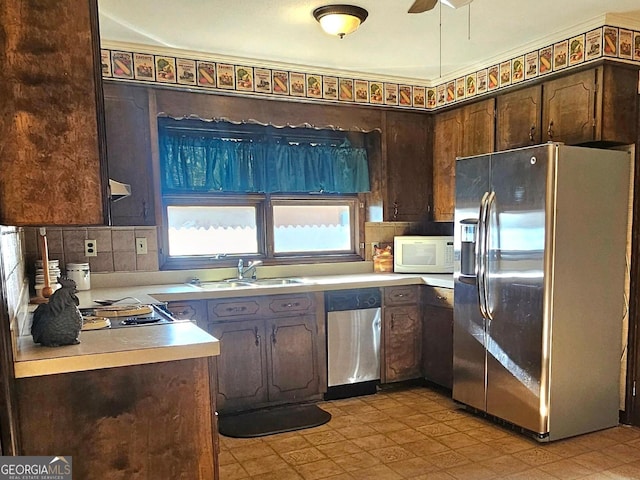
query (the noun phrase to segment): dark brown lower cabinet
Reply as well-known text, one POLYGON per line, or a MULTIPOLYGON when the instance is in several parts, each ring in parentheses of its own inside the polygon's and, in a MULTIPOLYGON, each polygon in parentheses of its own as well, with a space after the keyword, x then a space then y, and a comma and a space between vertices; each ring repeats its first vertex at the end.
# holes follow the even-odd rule
POLYGON ((384 292, 382 363, 381 382, 387 383, 420 378, 421 374, 422 342, 418 286, 386 287, 384 292))
POLYGON ((320 347, 325 342, 319 342, 319 323, 325 320, 315 312, 320 303, 313 295, 300 295, 243 298, 209 302, 209 322, 206 330, 221 341, 221 353, 218 360, 217 404, 220 412, 226 413, 288 402, 294 402, 317 397, 324 391, 322 384, 324 377, 320 372, 321 360, 320 347))
POLYGON ((383 383, 394 382, 419 378, 421 369, 420 364, 422 347, 421 342, 421 326, 418 306, 401 306, 399 307, 386 307, 384 314, 384 366, 383 383))
POLYGON ((16 384, 20 446, 17 455, 58 456, 72 456, 73 478, 86 480, 127 479, 149 480, 168 478, 179 480, 209 480, 217 478, 217 429, 215 415, 215 399, 211 396, 210 381, 214 377, 213 358, 192 359, 17 379, 16 384))
POLYGON ((430 287, 423 287, 422 328, 423 350, 422 365, 424 377, 429 381, 451 390, 453 381, 453 289, 430 287))

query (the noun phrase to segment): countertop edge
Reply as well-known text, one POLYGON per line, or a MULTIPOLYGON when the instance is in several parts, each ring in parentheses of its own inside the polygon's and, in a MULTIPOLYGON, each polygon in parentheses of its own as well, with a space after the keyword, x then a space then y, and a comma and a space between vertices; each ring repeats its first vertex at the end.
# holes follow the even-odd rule
POLYGON ((134 327, 126 329, 85 332, 90 335, 81 335, 81 344, 62 347, 43 347, 36 345, 29 339, 23 339, 26 347, 14 362, 14 373, 16 378, 21 378, 138 365, 216 356, 220 354, 220 341, 190 322, 186 322, 181 325, 161 325, 134 327), (110 337, 115 334, 119 341, 111 342, 110 337), (130 335, 123 341, 124 335, 130 335))

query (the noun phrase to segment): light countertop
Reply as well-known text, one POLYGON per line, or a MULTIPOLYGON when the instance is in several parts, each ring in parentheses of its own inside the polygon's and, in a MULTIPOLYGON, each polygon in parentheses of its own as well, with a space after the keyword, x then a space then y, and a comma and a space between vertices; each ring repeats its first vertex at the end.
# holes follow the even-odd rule
MULTIPOLYGON (((83 331, 80 335, 81 344, 61 347, 44 347, 33 343, 31 335, 18 337, 17 352, 14 363, 16 378, 124 366, 220 355, 219 341, 189 321, 172 324, 153 325, 125 328, 83 331)), ((142 304, 165 302, 299 293, 371 287, 384 287, 406 285, 426 285, 445 288, 453 288, 453 274, 439 274, 353 273, 345 274, 309 276, 295 276, 304 282, 292 285, 253 286, 216 289, 205 289, 184 283, 116 286, 112 285, 77 292, 81 308, 95 307, 94 299, 116 299, 129 296, 135 297, 142 304)), ((135 302, 127 299, 122 304, 135 302)), ((200 278, 204 282, 210 279, 200 278)))
MULTIPOLYGON (((405 285, 426 285, 445 288, 453 288, 453 274, 409 274, 387 273, 358 273, 354 274, 312 276, 295 276, 305 283, 289 285, 272 285, 239 287, 216 289, 206 289, 184 283, 180 284, 167 284, 94 288, 87 291, 79 291, 77 295, 80 301, 80 308, 89 308, 97 306, 92 300, 116 299, 128 296, 133 296, 142 303, 151 303, 186 300, 196 300, 299 293, 371 287, 383 287, 405 285)), ((131 303, 130 299, 121 303, 131 303)), ((201 277, 202 282, 208 280, 201 277)))
POLYGON ((15 376, 19 378, 99 369, 204 357, 220 355, 219 341, 189 321, 123 328, 82 331, 79 336, 80 344, 57 347, 45 347, 34 343, 31 336, 18 337, 18 355, 14 362, 15 376))

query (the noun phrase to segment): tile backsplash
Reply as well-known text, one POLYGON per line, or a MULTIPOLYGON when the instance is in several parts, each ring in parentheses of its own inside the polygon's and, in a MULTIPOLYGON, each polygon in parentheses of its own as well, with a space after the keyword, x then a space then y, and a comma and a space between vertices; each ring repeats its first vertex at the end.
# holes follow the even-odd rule
MULTIPOLYGON (((58 259, 62 271, 67 263, 89 263, 92 272, 120 272, 159 271, 157 231, 156 227, 47 227, 46 232, 49 255, 49 259, 58 259), (145 238, 147 245, 147 254, 136 254, 136 238, 145 238), (90 256, 85 255, 85 240, 95 240, 96 256, 90 256)), ((41 258, 38 228, 25 228, 25 257, 27 264, 27 268, 31 273, 35 260, 41 258)))

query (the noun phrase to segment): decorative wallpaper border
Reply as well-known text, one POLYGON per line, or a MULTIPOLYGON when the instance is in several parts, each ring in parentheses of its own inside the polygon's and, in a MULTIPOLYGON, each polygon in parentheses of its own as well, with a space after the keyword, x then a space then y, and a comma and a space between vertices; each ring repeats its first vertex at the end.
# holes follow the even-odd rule
POLYGON ((101 49, 102 78, 179 86, 192 89, 214 90, 264 96, 302 98, 319 101, 352 103, 365 105, 403 107, 414 109, 432 110, 495 91, 601 58, 609 58, 640 63, 640 32, 612 26, 603 26, 566 39, 435 86, 402 84, 329 75, 318 73, 272 69, 243 64, 236 64, 120 50, 101 49))

